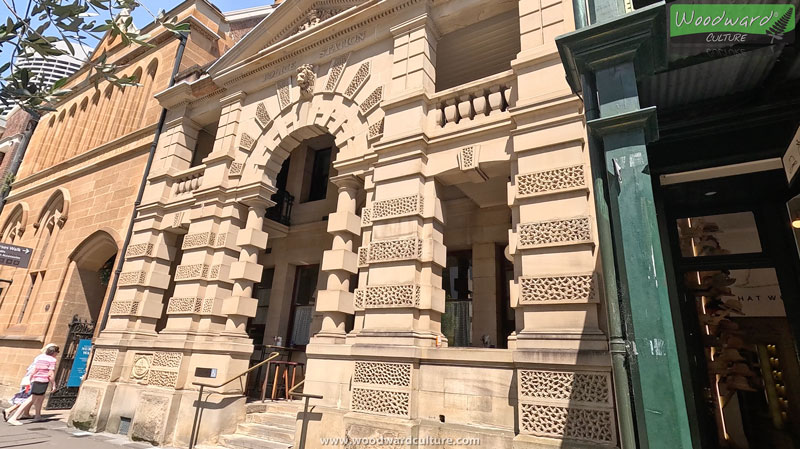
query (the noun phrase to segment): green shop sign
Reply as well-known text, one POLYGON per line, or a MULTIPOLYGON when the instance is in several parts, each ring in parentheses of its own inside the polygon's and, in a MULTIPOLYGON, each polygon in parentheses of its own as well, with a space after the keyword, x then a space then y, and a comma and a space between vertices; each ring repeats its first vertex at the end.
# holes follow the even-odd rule
POLYGON ((683 42, 693 42, 716 43, 725 42, 736 44, 769 44, 793 37, 795 26, 795 6, 790 4, 701 4, 673 3, 669 6, 669 31, 671 39, 683 42))

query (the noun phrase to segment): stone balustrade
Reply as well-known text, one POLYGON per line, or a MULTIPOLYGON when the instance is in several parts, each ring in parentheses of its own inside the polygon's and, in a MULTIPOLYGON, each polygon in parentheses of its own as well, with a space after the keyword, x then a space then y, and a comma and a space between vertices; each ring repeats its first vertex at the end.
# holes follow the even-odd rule
POLYGON ((175 176, 173 184, 174 193, 173 197, 176 197, 190 193, 196 190, 201 186, 204 172, 206 166, 202 165, 187 170, 175 176))
POLYGON ((508 71, 437 93, 436 97, 432 99, 433 111, 436 123, 442 128, 492 115, 507 110, 511 100, 512 84, 514 80, 513 72, 508 71))

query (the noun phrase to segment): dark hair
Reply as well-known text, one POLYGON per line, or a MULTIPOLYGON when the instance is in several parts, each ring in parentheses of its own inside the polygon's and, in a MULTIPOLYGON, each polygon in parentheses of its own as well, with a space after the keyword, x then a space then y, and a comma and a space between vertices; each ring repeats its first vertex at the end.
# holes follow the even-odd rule
POLYGON ((51 345, 53 346, 49 346, 46 350, 46 355, 51 356, 58 353, 59 351, 59 347, 55 345, 51 345))

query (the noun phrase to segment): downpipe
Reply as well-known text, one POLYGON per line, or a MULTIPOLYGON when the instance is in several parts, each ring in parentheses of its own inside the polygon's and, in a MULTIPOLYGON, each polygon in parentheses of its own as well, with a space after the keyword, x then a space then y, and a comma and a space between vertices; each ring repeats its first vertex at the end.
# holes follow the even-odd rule
MULTIPOLYGON (((110 286, 110 292, 102 315, 100 329, 101 333, 105 328, 107 323, 111 305, 116 293, 119 279, 125 259, 125 255, 127 251, 132 235, 135 222, 138 215, 138 209, 141 203, 160 137, 166 118, 167 110, 163 108, 155 131, 155 135, 151 144, 144 172, 142 177, 124 242, 120 251, 112 282, 110 286)), ((169 82, 168 87, 174 86, 176 76, 179 70, 187 41, 187 33, 179 33, 179 45, 175 57, 175 61, 169 82)))

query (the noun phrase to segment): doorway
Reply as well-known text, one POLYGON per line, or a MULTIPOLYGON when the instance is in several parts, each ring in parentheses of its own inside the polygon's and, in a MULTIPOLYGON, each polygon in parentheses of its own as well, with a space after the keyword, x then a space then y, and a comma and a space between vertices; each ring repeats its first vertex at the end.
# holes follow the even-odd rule
POLYGON ((674 298, 680 320, 692 390, 693 401, 703 448, 794 448, 800 443, 800 366, 797 355, 798 297, 797 260, 785 205, 788 191, 783 173, 774 170, 660 187, 659 195, 665 212, 661 228, 669 243, 674 272, 674 298))

